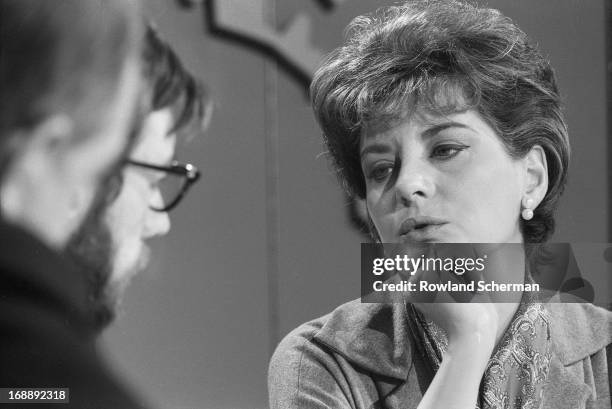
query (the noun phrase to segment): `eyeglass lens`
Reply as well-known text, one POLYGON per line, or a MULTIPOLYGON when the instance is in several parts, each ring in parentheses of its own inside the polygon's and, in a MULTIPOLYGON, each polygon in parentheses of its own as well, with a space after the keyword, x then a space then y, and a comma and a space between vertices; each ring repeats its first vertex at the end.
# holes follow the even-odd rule
POLYGON ((163 202, 163 206, 154 206, 154 210, 164 210, 176 204, 176 202, 184 192, 187 185, 189 183, 186 176, 179 175, 168 173, 158 184, 160 192, 162 196, 163 202))

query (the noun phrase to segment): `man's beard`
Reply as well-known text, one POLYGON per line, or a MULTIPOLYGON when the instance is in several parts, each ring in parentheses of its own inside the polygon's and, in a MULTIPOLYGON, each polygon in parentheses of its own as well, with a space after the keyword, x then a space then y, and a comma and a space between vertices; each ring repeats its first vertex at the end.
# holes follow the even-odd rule
POLYGON ((94 327, 99 331, 106 327, 115 318, 115 308, 116 300, 109 296, 107 289, 113 271, 114 249, 112 234, 106 222, 106 213, 108 208, 117 197, 122 187, 123 182, 120 171, 110 176, 101 187, 97 193, 97 197, 80 227, 70 239, 66 248, 66 254, 76 266, 81 269, 81 273, 85 274, 87 281, 89 309, 93 315, 94 327))
POLYGON ((111 293, 108 288, 113 271, 114 251, 113 237, 106 221, 107 210, 118 197, 123 187, 123 174, 124 160, 131 151, 138 139, 146 112, 142 104, 133 115, 131 130, 124 151, 103 177, 97 190, 95 198, 78 230, 73 234, 68 243, 64 253, 75 264, 82 269, 87 278, 89 306, 93 315, 95 328, 99 331, 103 329, 115 319, 117 299, 111 293))
POLYGON ((96 329, 100 330, 107 326, 115 317, 115 302, 107 297, 106 288, 112 274, 113 245, 111 233, 104 220, 105 209, 101 209, 100 213, 93 211, 69 242, 66 252, 73 262, 81 269, 81 273, 86 275, 88 287, 88 295, 89 307, 92 311, 96 329))

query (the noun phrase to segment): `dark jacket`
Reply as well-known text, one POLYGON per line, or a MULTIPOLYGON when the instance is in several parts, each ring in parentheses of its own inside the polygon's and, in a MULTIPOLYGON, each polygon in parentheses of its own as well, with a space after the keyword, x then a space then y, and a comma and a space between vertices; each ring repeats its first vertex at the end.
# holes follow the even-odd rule
MULTIPOLYGON (((75 269, 65 260, 31 235, 13 226, 0 222, 0 388, 28 388, 62 387, 69 388, 69 404, 57 404, 57 408, 135 408, 140 407, 109 372, 102 362, 95 346, 96 333, 93 324, 93 316, 88 307, 88 288, 86 275, 75 269)), ((23 409, 30 407, 38 409, 48 406, 35 403, 9 405, 0 403, 0 408, 11 407, 23 409)))
MULTIPOLYGON (((269 385, 270 405, 272 409, 307 408, 395 408, 409 409, 417 407, 432 379, 425 361, 416 353, 403 304, 365 304, 357 300, 341 306, 330 314, 300 326, 285 337, 272 357, 269 370, 269 385)), ((586 304, 550 304, 546 305, 551 314, 552 357, 548 383, 544 391, 544 409, 610 409, 610 382, 611 348, 605 349, 612 341, 612 312, 586 304)))

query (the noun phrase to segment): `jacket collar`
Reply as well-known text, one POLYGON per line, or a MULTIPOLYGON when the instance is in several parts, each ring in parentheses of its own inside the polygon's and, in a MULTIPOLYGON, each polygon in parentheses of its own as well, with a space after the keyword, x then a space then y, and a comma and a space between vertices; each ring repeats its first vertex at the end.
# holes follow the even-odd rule
MULTIPOLYGON (((402 380, 406 379, 413 364, 413 352, 412 339, 409 335, 406 312, 403 303, 388 304, 362 303, 357 299, 341 306, 331 313, 327 321, 315 336, 315 340, 330 347, 353 364, 373 373, 402 380)), ((553 350, 560 363, 558 370, 568 385, 575 383, 570 373, 565 371, 563 367, 584 359, 611 343, 610 325, 612 313, 604 309, 588 304, 555 304, 551 303, 546 305, 551 313, 551 334, 553 341, 553 350)))
POLYGON ((585 401, 590 398, 597 399, 596 390, 592 385, 587 384, 588 377, 583 373, 584 369, 573 364, 577 363, 601 350, 612 342, 611 325, 612 315, 610 311, 589 304, 569 303, 548 303, 547 307, 551 317, 551 334, 553 355, 550 366, 549 379, 554 380, 546 385, 545 394, 545 408, 572 408, 583 407, 585 401))
POLYGON ((324 325, 314 338, 318 341, 330 347, 349 361, 364 369, 376 374, 397 379, 406 379, 412 366, 412 349, 408 331, 406 312, 403 304, 399 303, 390 304, 370 303, 361 303, 359 299, 345 304, 333 311, 324 325))
POLYGON ((591 355, 604 348, 612 342, 612 312, 591 304, 579 303, 548 303, 547 307, 551 316, 551 334, 554 351, 563 365, 567 366, 577 362, 591 355))

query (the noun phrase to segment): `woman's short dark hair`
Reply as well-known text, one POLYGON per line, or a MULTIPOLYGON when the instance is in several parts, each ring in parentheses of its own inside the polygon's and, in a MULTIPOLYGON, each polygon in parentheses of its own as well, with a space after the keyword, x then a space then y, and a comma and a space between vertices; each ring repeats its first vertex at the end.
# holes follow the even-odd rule
POLYGON ((554 232, 554 210, 566 183, 570 150, 569 141, 554 73, 549 63, 516 25, 497 10, 482 8, 458 1, 429 0, 408 2, 402 5, 381 9, 372 14, 355 18, 347 28, 346 43, 332 52, 317 71, 310 88, 312 104, 334 164, 345 187, 351 195, 364 198, 366 192, 359 154, 360 136, 367 126, 391 126, 417 107, 441 114, 475 109, 496 131, 510 156, 516 158, 524 157, 534 145, 540 145, 545 151, 548 167, 549 190, 529 221, 520 220, 525 242, 543 242, 554 232))

